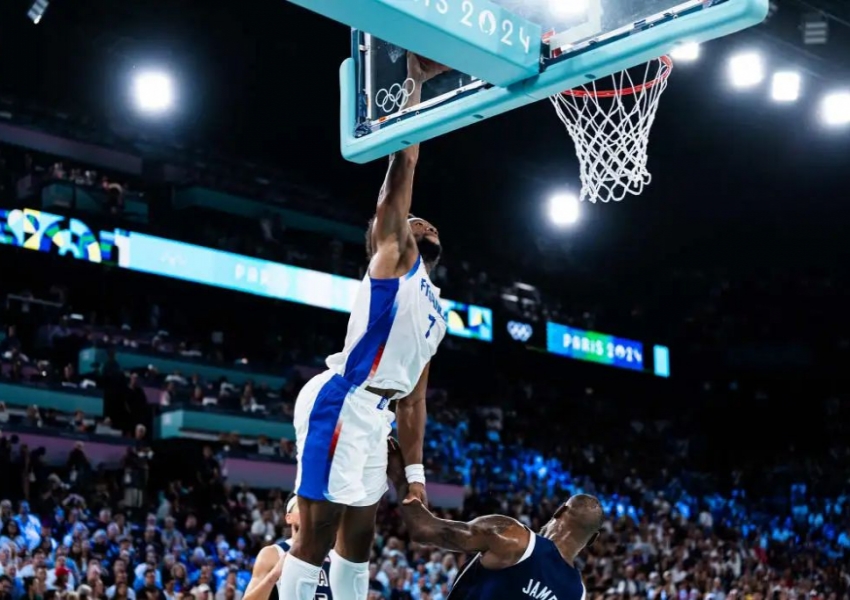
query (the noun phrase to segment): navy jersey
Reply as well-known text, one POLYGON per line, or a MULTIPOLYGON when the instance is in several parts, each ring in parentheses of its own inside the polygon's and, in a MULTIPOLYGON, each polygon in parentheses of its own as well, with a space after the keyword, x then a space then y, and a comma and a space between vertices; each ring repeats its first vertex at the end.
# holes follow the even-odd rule
POLYGON ((543 600, 584 600, 584 587, 578 570, 565 561, 552 541, 532 533, 527 551, 521 560, 513 566, 497 570, 487 569, 481 564, 480 555, 476 556, 464 569, 458 577, 449 595, 447 600, 526 600, 530 599, 543 600))
MULTIPOLYGON (((329 579, 329 573, 330 561, 326 557, 320 576, 318 585, 315 596, 315 600, 333 600, 333 596, 330 588, 329 579)), ((291 539, 276 544, 280 554, 289 552, 291 545, 291 539)), ((270 600, 277 600, 281 597, 279 591, 280 581, 279 581, 272 590, 270 600)))

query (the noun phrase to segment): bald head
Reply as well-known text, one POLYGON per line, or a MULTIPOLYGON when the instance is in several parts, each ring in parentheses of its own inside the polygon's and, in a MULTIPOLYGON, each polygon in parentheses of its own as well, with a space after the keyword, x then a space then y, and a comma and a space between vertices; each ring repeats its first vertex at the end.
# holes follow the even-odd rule
POLYGON ((602 527, 604 519, 604 513, 600 502, 596 497, 585 494, 578 494, 571 497, 564 506, 565 509, 561 517, 569 521, 571 529, 581 534, 585 541, 590 540, 602 527))

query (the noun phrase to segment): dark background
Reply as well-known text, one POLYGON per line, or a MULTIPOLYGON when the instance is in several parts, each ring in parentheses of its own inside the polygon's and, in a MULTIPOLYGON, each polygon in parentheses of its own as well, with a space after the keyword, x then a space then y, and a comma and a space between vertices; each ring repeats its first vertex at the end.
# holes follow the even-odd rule
MULTIPOLYGON (((544 206, 549 192, 578 185, 574 149, 548 103, 538 103, 424 144, 414 209, 439 225, 449 259, 460 256, 514 269, 530 280, 546 275, 568 292, 567 266, 604 273, 620 286, 651 286, 662 266, 764 270, 793 265, 812 270, 844 269, 850 130, 827 130, 816 121, 819 97, 829 89, 849 86, 848 6, 831 2, 808 3, 786 0, 766 25, 705 46, 700 61, 676 67, 649 144, 654 183, 642 197, 629 197, 621 205, 585 206, 585 219, 575 230, 556 231, 547 224, 544 206), (790 106, 771 103, 766 89, 739 93, 728 88, 723 75, 729 53, 745 46, 764 50, 770 68, 795 67, 805 70, 803 98, 790 106), (831 11, 831 40, 827 47, 803 47, 799 30, 800 15, 816 7, 831 11)), ((338 66, 350 50, 348 29, 283 1, 235 3, 176 0, 165 3, 101 0, 55 0, 38 27, 26 19, 27 2, 12 0, 0 4, 0 90, 89 117, 94 124, 114 129, 138 128, 144 135, 217 148, 221 153, 286 168, 297 181, 307 182, 345 201, 368 218, 384 169, 383 160, 366 166, 347 164, 338 151, 338 66), (132 113, 126 91, 133 69, 157 65, 173 71, 179 82, 179 110, 167 119, 141 123, 132 113)))

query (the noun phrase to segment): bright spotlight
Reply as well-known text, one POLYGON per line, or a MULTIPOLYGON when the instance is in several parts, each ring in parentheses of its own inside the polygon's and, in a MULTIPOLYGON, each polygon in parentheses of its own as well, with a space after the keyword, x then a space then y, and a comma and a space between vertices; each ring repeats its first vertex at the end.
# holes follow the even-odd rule
POLYGON ((821 106, 821 116, 825 124, 832 126, 850 125, 850 92, 846 91, 844 92, 834 92, 824 97, 821 106))
POLYGON ((687 62, 689 61, 693 61, 699 58, 700 54, 700 45, 695 42, 687 42, 679 45, 671 51, 670 55, 674 60, 687 62))
POLYGON ((552 222, 558 226, 566 226, 574 224, 578 221, 580 214, 580 203, 578 198, 572 194, 565 193, 553 196, 550 200, 549 205, 549 215, 552 222))
POLYGON ((575 17, 583 15, 587 13, 589 8, 589 0, 549 0, 549 10, 554 16, 561 17, 575 17))
POLYGON ((792 102, 797 100, 800 96, 801 78, 800 73, 787 71, 785 72, 778 72, 773 75, 771 88, 772 88, 771 94, 773 99, 780 102, 792 102))
POLYGON ((763 60, 761 56, 754 52, 750 52, 737 55, 730 59, 729 66, 730 81, 735 88, 746 88, 753 87, 762 82, 765 76, 765 70, 763 60))
POLYGON ((136 105, 139 110, 146 113, 163 113, 172 107, 174 99, 174 92, 172 80, 167 74, 160 72, 142 72, 135 77, 133 85, 133 92, 136 105))

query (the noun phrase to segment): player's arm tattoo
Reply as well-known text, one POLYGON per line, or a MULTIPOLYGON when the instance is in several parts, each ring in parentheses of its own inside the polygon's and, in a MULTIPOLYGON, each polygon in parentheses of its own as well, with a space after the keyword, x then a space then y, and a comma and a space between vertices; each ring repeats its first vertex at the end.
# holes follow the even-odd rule
POLYGON ((468 523, 437 518, 418 501, 402 506, 402 516, 413 540, 420 543, 434 545, 446 550, 469 553, 515 554, 518 548, 527 538, 527 533, 524 527, 514 519, 499 515, 493 515, 481 517, 468 523))

